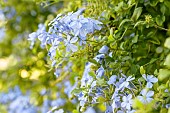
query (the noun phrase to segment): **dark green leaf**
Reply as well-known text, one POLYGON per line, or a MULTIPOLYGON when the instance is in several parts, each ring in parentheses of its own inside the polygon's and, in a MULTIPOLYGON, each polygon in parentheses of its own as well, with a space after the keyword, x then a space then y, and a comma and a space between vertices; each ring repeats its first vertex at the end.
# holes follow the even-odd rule
POLYGON ((135 9, 131 18, 133 21, 137 21, 140 16, 142 12, 142 7, 139 7, 135 9))

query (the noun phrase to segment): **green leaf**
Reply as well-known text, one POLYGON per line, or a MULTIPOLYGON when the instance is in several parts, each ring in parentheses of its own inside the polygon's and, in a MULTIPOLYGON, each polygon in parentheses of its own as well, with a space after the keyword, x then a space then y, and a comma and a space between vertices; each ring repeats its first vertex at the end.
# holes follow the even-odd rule
POLYGON ((170 55, 169 53, 165 60, 164 65, 170 66, 170 55))
POLYGON ((167 10, 165 5, 163 4, 160 5, 160 10, 163 15, 165 14, 166 10, 167 10))
POLYGON ((158 79, 161 81, 165 80, 166 79, 167 79, 167 81, 170 76, 170 70, 166 69, 161 69, 160 68, 159 73, 158 79))
POLYGON ((83 89, 76 89, 72 90, 71 94, 75 94, 75 95, 79 94, 82 90, 83 89))
POLYGON ((154 7, 156 6, 159 1, 160 0, 150 0, 150 5, 154 7))
POLYGON ((144 66, 140 66, 140 71, 141 75, 145 74, 146 72, 144 68, 142 67, 144 66))
POLYGON ((165 21, 165 16, 161 16, 159 14, 156 18, 156 22, 159 26, 163 26, 162 25, 165 21))
POLYGON ((136 22, 136 24, 134 26, 134 28, 138 26, 146 24, 145 23, 145 21, 140 21, 136 22))
POLYGON ((132 64, 130 68, 131 75, 132 74, 136 74, 138 70, 139 69, 137 65, 132 64))
POLYGON ((133 21, 137 21, 137 20, 141 14, 142 12, 142 7, 139 7, 135 9, 133 14, 131 18, 133 21))
POLYGON ((132 43, 137 43, 138 39, 138 35, 135 35, 132 40, 132 43))
POLYGON ((90 71, 88 74, 93 77, 96 77, 96 73, 95 75, 94 71, 90 71))
POLYGON ((122 20, 122 21, 119 26, 119 28, 124 24, 127 22, 131 22, 133 21, 129 19, 126 19, 122 20))
POLYGON ((165 42, 164 45, 165 47, 170 49, 170 37, 168 37, 165 42))
POLYGON ((148 41, 150 42, 157 45, 160 45, 160 43, 159 39, 155 38, 151 40, 148 41))
POLYGON ((110 42, 114 41, 115 40, 112 35, 109 35, 108 40, 110 42))
POLYGON ((97 79, 97 84, 100 85, 104 85, 105 84, 105 80, 100 78, 97 79))
POLYGON ((96 60, 91 58, 92 59, 88 59, 89 62, 96 64, 98 64, 96 60))
POLYGON ((72 113, 79 113, 79 111, 75 110, 73 110, 72 113))

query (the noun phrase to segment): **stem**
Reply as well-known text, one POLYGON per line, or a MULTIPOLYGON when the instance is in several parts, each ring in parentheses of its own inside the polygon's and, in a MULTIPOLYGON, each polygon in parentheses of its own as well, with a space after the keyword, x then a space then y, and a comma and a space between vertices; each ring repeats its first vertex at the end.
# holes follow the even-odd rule
POLYGON ((127 30, 127 28, 126 28, 122 35, 120 39, 118 39, 118 41, 122 40, 127 30))
POLYGON ((165 31, 169 31, 169 29, 164 28, 157 25, 154 25, 155 28, 158 28, 165 31))

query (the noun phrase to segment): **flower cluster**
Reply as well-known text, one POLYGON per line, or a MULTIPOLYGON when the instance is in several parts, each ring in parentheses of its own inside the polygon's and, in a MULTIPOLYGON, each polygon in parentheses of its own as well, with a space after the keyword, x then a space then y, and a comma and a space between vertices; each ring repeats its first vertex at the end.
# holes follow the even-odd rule
POLYGON ((9 92, 7 93, 1 93, 0 96, 0 103, 3 105, 8 105, 8 109, 7 107, 9 113, 22 113, 20 112, 25 113, 36 113, 38 112, 38 108, 30 102, 30 98, 29 95, 23 95, 20 90, 19 87, 16 86, 14 89, 9 90, 9 92))
POLYGON ((147 84, 146 82, 146 88, 145 88, 139 93, 143 96, 138 96, 138 98, 142 103, 146 104, 152 101, 153 100, 152 96, 153 98, 154 92, 155 91, 149 90, 149 89, 153 87, 153 83, 159 82, 158 81, 158 79, 152 75, 148 75, 144 74, 141 76, 146 80, 147 84))
POLYGON ((80 45, 85 44, 86 40, 88 34, 93 33, 94 33, 95 30, 99 30, 101 29, 101 25, 102 23, 96 20, 90 18, 86 18, 82 15, 81 14, 83 10, 79 10, 75 13, 71 12, 66 15, 60 15, 62 14, 57 15, 57 17, 49 23, 49 29, 47 32, 45 26, 41 24, 38 26, 38 30, 37 31, 30 34, 28 40, 32 41, 31 42, 31 48, 34 44, 36 39, 38 38, 41 42, 41 46, 45 46, 50 45, 50 47, 48 53, 48 54, 53 62, 52 64, 54 64, 56 55, 56 51, 63 51, 59 48, 64 46, 62 45, 64 44, 66 48, 66 52, 76 52, 78 49, 77 43, 79 42, 80 45))
POLYGON ((83 75, 81 80, 81 84, 79 88, 78 92, 74 93, 78 98, 79 102, 80 100, 81 111, 85 110, 85 109, 87 105, 100 103, 100 98, 104 98, 107 100, 106 103, 107 108, 105 112, 108 113, 134 113, 135 111, 132 106, 134 100, 136 96, 141 102, 145 104, 151 102, 151 100, 153 100, 154 91, 149 90, 149 88, 152 88, 154 83, 158 82, 158 79, 152 75, 149 75, 143 74, 143 80, 146 81, 146 87, 140 86, 144 88, 140 93, 142 95, 137 96, 134 91, 137 89, 133 82, 135 80, 135 76, 127 76, 122 73, 118 74, 109 75, 109 79, 106 74, 107 68, 104 68, 106 63, 104 62, 106 62, 105 58, 109 56, 110 57, 112 57, 112 52, 109 52, 109 47, 105 45, 100 48, 98 52, 99 54, 94 57, 94 59, 99 64, 97 64, 99 68, 95 70, 91 69, 97 65, 95 64, 90 62, 86 63, 83 75))
MULTIPOLYGON (((73 103, 79 101, 80 111, 84 112, 86 108, 95 104, 99 103, 104 102, 106 109, 105 113, 132 113, 137 112, 137 109, 133 108, 134 99, 138 100, 145 105, 150 103, 154 98, 154 92, 153 88, 154 84, 158 82, 158 79, 153 75, 143 74, 141 78, 139 78, 140 73, 134 73, 128 70, 126 67, 129 67, 129 62, 126 66, 124 71, 122 68, 126 62, 129 58, 129 56, 123 57, 123 61, 121 56, 118 60, 113 55, 114 51, 111 42, 117 39, 112 39, 110 35, 106 40, 110 40, 109 44, 104 40, 102 43, 102 46, 98 44, 94 49, 95 51, 94 56, 85 64, 85 68, 81 80, 74 80, 76 81, 74 85, 71 85, 69 81, 65 81, 64 86, 65 87, 64 92, 70 99, 72 96, 72 94, 77 97, 77 100, 71 102, 73 103), (121 67, 115 70, 113 66, 109 65, 113 62, 111 61, 115 62, 112 65, 117 65, 121 67), (140 89, 141 91, 137 90, 140 89)), ((81 15, 82 9, 74 13, 71 12, 66 15, 58 15, 54 20, 49 23, 49 29, 47 32, 45 26, 40 25, 38 30, 29 35, 29 40, 31 40, 33 45, 37 37, 41 42, 42 47, 46 46, 47 48, 49 47, 48 55, 52 61, 52 66, 59 67, 55 71, 56 78, 62 74, 63 70, 69 72, 71 72, 72 63, 70 62, 66 65, 64 69, 59 66, 55 66, 57 61, 56 59, 57 55, 62 55, 60 56, 65 59, 70 58, 72 52, 76 52, 84 44, 86 44, 86 41, 89 35, 87 34, 93 34, 97 30, 101 30, 101 25, 102 23, 96 20, 90 18, 86 18, 81 15), (65 55, 64 57, 61 56, 65 55)), ((62 106, 66 101, 61 99, 54 101, 57 103, 54 107, 49 113, 53 112, 57 108, 56 113, 64 111, 58 107, 62 106)), ((120 52, 122 54, 129 54, 123 47, 123 43, 120 52)), ((134 37, 135 35, 133 32, 129 37, 134 37)), ((62 62, 58 65, 63 65, 62 62)), ((170 105, 168 104, 165 106, 167 107, 170 105)), ((97 42, 98 40, 93 39, 97 42)))

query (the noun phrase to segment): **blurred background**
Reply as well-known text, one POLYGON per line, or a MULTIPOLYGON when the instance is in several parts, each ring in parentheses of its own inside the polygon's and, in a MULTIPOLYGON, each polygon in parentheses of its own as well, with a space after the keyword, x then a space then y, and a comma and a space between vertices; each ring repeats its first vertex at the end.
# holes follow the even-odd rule
MULTIPOLYGON (((49 60, 48 62, 47 50, 39 46, 40 42, 36 41, 34 48, 31 49, 29 40, 27 40, 30 33, 36 31, 40 23, 46 25, 50 20, 54 19, 57 14, 71 11, 76 11, 82 4, 80 0, 67 0, 63 1, 57 0, 44 0, 1 0, 0 3, 0 113, 45 113, 55 106, 59 107, 64 106, 68 112, 69 111, 76 107, 76 100, 65 101, 69 98, 70 90, 73 86, 73 82, 76 80, 75 76, 82 74, 82 72, 70 74, 71 79, 67 72, 69 68, 70 64, 67 65, 57 71, 61 72, 62 70, 62 75, 67 76, 60 79, 56 79, 57 73, 55 74, 53 73, 57 70, 52 69, 49 60)), ((74 70, 77 67, 72 66, 74 70)), ((84 63, 82 60, 82 66, 84 63)))

